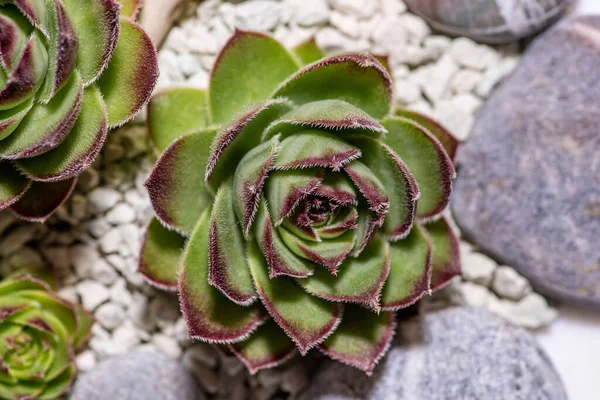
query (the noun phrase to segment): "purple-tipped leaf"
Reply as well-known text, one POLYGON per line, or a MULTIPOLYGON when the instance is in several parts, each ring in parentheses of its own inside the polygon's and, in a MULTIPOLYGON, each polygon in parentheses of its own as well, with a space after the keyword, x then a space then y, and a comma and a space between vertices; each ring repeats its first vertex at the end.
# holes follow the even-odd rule
POLYGON ((143 0, 119 0, 119 3, 121 3, 121 7, 120 14, 126 18, 135 19, 139 11, 142 6, 143 0))
POLYGON ((76 183, 76 177, 63 181, 49 183, 37 182, 33 182, 31 186, 18 202, 10 206, 10 210, 16 215, 22 219, 33 222, 45 222, 66 200, 70 195, 76 183))
POLYGON ((382 309, 386 311, 394 311, 410 306, 429 293, 432 270, 432 245, 423 228, 419 225, 415 225, 408 236, 402 240, 390 244, 391 258, 390 272, 382 293, 382 309))
POLYGON ((9 73, 14 70, 29 39, 30 24, 24 15, 15 8, 11 7, 2 7, 0 10, 0 60, 5 72, 9 73))
POLYGON ((296 352, 296 348, 294 344, 281 328, 273 320, 269 320, 255 331, 247 340, 237 343, 229 344, 228 346, 232 353, 236 355, 244 364, 252 375, 262 369, 275 367, 283 363, 292 357, 296 352))
POLYGON ((336 238, 344 234, 349 230, 357 229, 358 225, 358 210, 354 207, 349 207, 343 211, 330 223, 317 229, 318 236, 324 239, 331 239, 336 238))
POLYGON ((394 336, 396 326, 393 312, 374 313, 370 310, 349 304, 345 309, 343 320, 336 332, 320 345, 320 350, 328 356, 334 359, 364 371, 367 375, 371 375, 377 363, 387 352, 394 336))
POLYGON ((390 113, 392 104, 392 80, 387 70, 372 56, 368 54, 344 54, 321 60, 307 66, 290 77, 274 92, 273 97, 287 97, 296 104, 300 105, 315 101, 331 99, 343 99, 361 109, 374 118, 382 118, 390 113))
POLYGON ((328 302, 311 295, 298 286, 293 279, 286 277, 270 278, 267 264, 261 250, 253 243, 249 243, 248 256, 252 276, 258 293, 264 306, 277 323, 295 343, 302 355, 306 354, 309 349, 320 343, 330 335, 336 328, 340 321, 342 310, 342 304, 328 302))
POLYGON ((254 302, 256 295, 246 260, 245 243, 233 206, 234 197, 231 179, 222 184, 218 191, 214 202, 210 220, 209 245, 209 283, 218 289, 233 302, 242 305, 248 305, 254 302))
POLYGON ((389 245, 379 236, 375 236, 369 244, 357 258, 348 258, 338 269, 337 277, 323 269, 315 269, 314 274, 306 279, 298 280, 298 283, 310 293, 321 298, 336 302, 347 302, 363 304, 378 312, 380 311, 380 295, 390 269, 390 252, 389 245))
POLYGON ((432 245, 432 267, 431 290, 436 290, 444 286, 455 277, 461 275, 461 266, 459 246, 459 241, 458 237, 444 217, 436 221, 426 224, 424 228, 430 238, 432 245))
POLYGON ((231 343, 245 340, 265 319, 264 310, 256 305, 246 307, 238 305, 226 297, 217 289, 210 285, 208 281, 209 269, 209 246, 210 210, 206 210, 200 219, 195 230, 187 244, 183 257, 183 263, 179 275, 179 288, 181 308, 188 325, 190 337, 213 343, 231 343))
POLYGON ((164 290, 175 291, 178 289, 178 279, 177 275, 181 264, 181 257, 185 244, 185 238, 173 231, 169 230, 160 224, 158 220, 153 218, 146 230, 140 254, 138 268, 138 272, 144 276, 151 284, 164 290))
POLYGON ((32 183, 16 170, 12 165, 7 162, 0 162, 0 210, 3 210, 9 207, 21 199, 32 183))
POLYGON ((352 205, 358 205, 358 196, 356 188, 352 182, 342 174, 327 174, 324 180, 314 193, 315 194, 326 198, 333 202, 343 206, 352 205))
POLYGON ((6 110, 0 111, 0 140, 3 140, 16 130, 16 129, 21 122, 29 112, 33 106, 34 102, 33 98, 31 98, 10 109, 6 110))
POLYGON ((47 4, 49 3, 44 0, 13 0, 13 2, 16 6, 30 22, 32 24, 41 31, 43 32, 46 37, 49 37, 48 28, 48 17, 47 4))

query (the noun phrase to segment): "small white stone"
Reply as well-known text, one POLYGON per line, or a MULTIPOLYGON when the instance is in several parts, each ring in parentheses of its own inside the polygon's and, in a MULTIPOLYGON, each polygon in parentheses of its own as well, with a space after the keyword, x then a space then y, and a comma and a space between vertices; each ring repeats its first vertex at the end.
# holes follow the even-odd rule
POLYGON ((554 309, 548 306, 547 300, 537 293, 530 293, 517 303, 507 300, 501 300, 490 302, 488 309, 516 325, 531 329, 538 329, 548 325, 548 324, 558 317, 558 312, 554 309))
POLYGON ((461 282, 456 284, 451 288, 450 297, 453 303, 459 305, 464 305, 474 307, 486 308, 495 296, 485 287, 471 282, 461 282))
POLYGON ((138 332, 130 321, 126 321, 114 330, 112 337, 112 341, 116 346, 120 348, 124 351, 127 351, 138 345, 140 342, 140 336, 138 332))
POLYGON ((103 327, 107 329, 112 330, 116 328, 123 323, 126 315, 125 311, 122 306, 115 303, 107 303, 102 305, 96 310, 95 315, 96 319, 103 327))
POLYGON ((431 107, 430 103, 424 100, 423 100, 412 104, 407 107, 407 109, 424 114, 424 115, 435 118, 434 112, 432 107, 431 107))
POLYGON ((111 301, 115 302, 124 306, 129 306, 133 300, 131 293, 127 289, 127 284, 124 278, 118 278, 114 283, 110 289, 110 297, 111 301))
POLYGON ((399 17, 393 16, 386 16, 374 27, 371 33, 371 36, 376 45, 381 47, 384 52, 392 55, 393 59, 397 53, 402 52, 405 48, 407 40, 407 33, 401 23, 399 17))
POLYGON ((188 77, 194 74, 198 70, 202 69, 201 64, 197 58, 189 53, 184 53, 179 55, 178 59, 179 65, 184 77, 188 77))
POLYGON ((507 58, 487 69, 476 88, 476 94, 484 98, 489 96, 492 90, 496 86, 501 82, 503 78, 510 74, 515 68, 518 63, 518 58, 507 58))
POLYGON ((258 372, 257 375, 258 380, 261 386, 266 388, 273 387, 277 387, 280 385, 282 378, 281 372, 274 369, 265 369, 258 372))
POLYGON ((73 303, 78 303, 79 299, 75 287, 71 286, 67 286, 60 288, 57 292, 60 298, 69 301, 73 303))
POLYGON ((215 54, 218 50, 216 42, 213 36, 209 32, 208 27, 204 25, 199 23, 195 23, 188 28, 186 33, 188 38, 188 47, 191 52, 205 54, 215 54))
POLYGON ((92 220, 85 223, 84 225, 89 233, 95 238, 102 237, 110 228, 110 224, 102 218, 97 218, 99 219, 92 220))
POLYGON ((25 225, 17 228, 4 237, 2 241, 2 245, 0 247, 0 254, 5 257, 9 255, 22 248, 24 245, 26 243, 33 239, 36 232, 35 227, 31 225, 25 225))
POLYGON ((211 20, 209 26, 210 31, 215 41, 216 48, 221 49, 231 36, 234 31, 220 18, 216 18, 211 20))
POLYGON ((296 364, 287 369, 282 375, 282 379, 281 386, 283 390, 293 395, 298 393, 307 386, 308 382, 308 378, 305 370, 303 366, 299 364, 296 364))
POLYGON ((394 83, 394 92, 398 101, 402 104, 405 105, 411 104, 421 100, 423 100, 420 87, 415 83, 411 81, 407 80, 396 80, 394 83))
POLYGON ((349 38, 333 28, 327 27, 320 30, 319 31, 316 36, 316 41, 318 46, 328 53, 333 53, 349 51, 364 51, 368 49, 369 43, 363 40, 355 41, 349 38))
POLYGON ((280 21, 282 14, 282 4, 271 0, 251 0, 240 4, 236 8, 236 23, 239 28, 250 30, 264 32, 274 29, 280 21))
POLYGON ((456 96, 451 99, 452 103, 459 109, 466 113, 470 114, 474 114, 479 109, 482 104, 482 100, 470 93, 464 93, 456 96))
POLYGON ((100 247, 104 253, 108 254, 113 253, 118 251, 122 240, 119 228, 113 228, 106 233, 100 240, 100 247))
POLYGON ((335 9, 348 14, 351 14, 364 19, 372 17, 377 11, 378 5, 378 1, 368 0, 330 0, 331 6, 335 9))
POLYGON ((183 75, 179 67, 177 54, 171 50, 167 48, 161 50, 158 56, 159 70, 163 71, 160 75, 166 76, 170 81, 174 82, 178 82, 183 79, 183 75))
POLYGON ((196 13, 197 17, 202 21, 208 21, 212 19, 217 13, 220 3, 221 5, 221 0, 208 0, 201 2, 197 8, 196 13))
POLYGON ((437 120, 459 140, 463 141, 468 138, 475 121, 474 116, 470 113, 466 112, 455 105, 452 101, 443 100, 435 104, 434 111, 437 120))
POLYGON ((101 284, 97 282, 89 280, 84 280, 76 285, 76 289, 81 298, 83 307, 87 310, 93 310, 99 305, 109 299, 109 293, 107 289, 101 284))
POLYGON ((201 89, 205 89, 208 88, 209 80, 209 74, 203 69, 199 69, 186 81, 189 86, 201 89))
POLYGON ((7 261, 13 271, 22 268, 41 268, 44 266, 44 262, 41 257, 39 253, 32 249, 28 247, 26 247, 13 254, 7 261))
POLYGON ((407 38, 410 43, 415 44, 421 44, 426 37, 431 33, 429 26, 419 17, 413 14, 407 14, 400 15, 399 20, 407 34, 407 38))
POLYGON ((329 20, 331 11, 327 2, 327 0, 287 0, 285 3, 286 7, 285 8, 287 12, 289 12, 291 20, 299 25, 307 27, 316 26, 325 24, 329 20))
POLYGON ((454 39, 449 49, 449 53, 459 65, 478 70, 483 70, 497 62, 498 56, 496 52, 488 46, 480 45, 468 38, 460 37, 461 38, 454 39))
POLYGON ((113 267, 104 260, 100 259, 95 262, 92 266, 91 273, 91 277, 95 280, 107 286, 113 284, 118 277, 118 274, 113 267))
POLYGON ((93 351, 89 350, 85 350, 76 357, 76 363, 78 370, 82 372, 86 372, 92 370, 95 366, 97 364, 97 360, 96 356, 93 351))
POLYGON ((105 216, 108 222, 114 225, 118 225, 123 224, 134 222, 136 219, 136 213, 134 209, 130 205, 126 203, 119 203, 105 216))
POLYGON ((182 28, 175 26, 170 31, 164 43, 164 48, 171 50, 176 53, 180 53, 184 52, 188 50, 188 40, 187 36, 182 28))
POLYGON ((492 284, 492 289, 500 296, 516 301, 522 299, 525 295, 531 291, 531 287, 528 281, 515 270, 507 266, 499 266, 496 270, 492 284))
POLYGON ((432 52, 435 58, 437 58, 447 50, 450 46, 452 42, 450 38, 445 36, 433 35, 424 39, 423 44, 424 47, 432 52))
POLYGON ((41 250, 44 255, 53 267, 61 271, 67 271, 70 265, 69 252, 69 247, 50 247, 48 248, 42 248, 41 250))
POLYGON ((149 310, 152 319, 156 320, 157 324, 161 327, 168 325, 173 325, 181 315, 179 303, 176 298, 167 294, 160 294, 150 301, 149 310))
POLYGON ((473 91, 478 83, 482 78, 482 74, 476 71, 467 69, 462 69, 455 74, 450 84, 451 89, 456 93, 465 93, 473 91))
POLYGON ((492 280, 497 264, 490 258, 480 253, 471 252, 467 254, 462 261, 462 270, 464 279, 485 286, 489 286, 492 280))
POLYGON ((88 198, 92 211, 100 213, 107 211, 116 205, 121 198, 121 194, 117 191, 113 189, 102 187, 100 187, 95 189, 89 193, 88 198))
POLYGON ((177 342, 174 338, 167 336, 163 334, 155 334, 152 338, 152 344, 156 346, 157 349, 166 355, 174 359, 178 358, 181 355, 182 351, 177 342))
POLYGON ((360 37, 361 32, 360 25, 357 19, 353 16, 342 13, 336 11, 331 14, 330 19, 330 24, 351 38, 356 39, 360 37))
POLYGON ((147 297, 137 292, 133 294, 133 300, 129 307, 127 311, 128 315, 135 324, 141 328, 149 332, 153 331, 156 326, 156 320, 154 319, 154 315, 151 314, 148 309, 148 301, 147 297))
POLYGON ((381 14, 386 15, 392 15, 404 13, 407 9, 405 3, 401 0, 380 0, 381 6, 381 14))
POLYGON ((420 83, 423 89, 425 94, 432 102, 436 102, 442 99, 449 90, 450 81, 459 68, 455 61, 448 55, 443 55, 435 64, 420 68, 417 72, 413 72, 412 76, 420 75, 418 83, 420 83))
POLYGON ((184 353, 182 359, 182 363, 188 367, 188 368, 193 369, 193 366, 198 363, 207 367, 212 368, 216 367, 218 361, 217 354, 213 347, 210 345, 202 343, 198 343, 187 349, 184 353))

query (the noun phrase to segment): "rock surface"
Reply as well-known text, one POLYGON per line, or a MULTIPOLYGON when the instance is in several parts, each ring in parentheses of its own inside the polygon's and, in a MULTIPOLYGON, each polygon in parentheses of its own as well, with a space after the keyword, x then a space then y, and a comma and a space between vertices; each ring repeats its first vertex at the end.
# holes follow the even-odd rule
POLYGON ((195 380, 188 370, 176 362, 158 353, 147 351, 137 351, 106 360, 90 371, 80 376, 77 381, 70 396, 70 400, 101 400, 108 399, 131 400, 146 400, 150 399, 163 400, 200 400, 205 399, 204 394, 199 391, 195 380))
POLYGON ((566 400, 566 395, 560 379, 544 353, 531 335, 482 310, 466 308, 455 308, 426 315, 421 323, 408 321, 402 325, 400 337, 395 342, 405 342, 392 348, 388 355, 376 369, 373 377, 369 378, 354 368, 331 363, 327 364, 317 374, 308 390, 302 395, 301 400, 340 400, 359 399, 376 400, 389 399, 406 400, 417 399, 440 400, 450 399, 523 400, 566 400))
POLYGON ((514 267, 527 277, 540 292, 576 304, 600 308, 600 141, 598 125, 600 119, 600 68, 600 17, 581 17, 566 21, 538 39, 531 45, 516 72, 492 96, 480 112, 470 140, 459 151, 459 177, 456 183, 452 206, 455 218, 465 235, 481 249, 506 264, 514 267))
POLYGON ((557 20, 571 2, 570 0, 404 0, 411 11, 421 16, 437 29, 450 34, 471 37, 479 41, 491 43, 503 43, 526 37, 536 33, 557 20))

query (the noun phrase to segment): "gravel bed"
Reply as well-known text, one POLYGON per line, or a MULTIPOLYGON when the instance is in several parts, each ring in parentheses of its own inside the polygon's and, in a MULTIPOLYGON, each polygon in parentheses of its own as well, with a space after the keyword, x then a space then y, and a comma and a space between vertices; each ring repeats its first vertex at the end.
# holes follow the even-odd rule
MULTIPOLYGON (((173 358, 179 358, 194 371, 206 392, 213 398, 254 399, 293 396, 304 387, 318 355, 249 377, 239 361, 204 343, 192 343, 186 339, 186 327, 175 296, 159 292, 146 284, 136 272, 138 252, 143 231, 152 214, 143 184, 154 162, 143 125, 130 125, 111 133, 101 156, 80 178, 73 196, 45 225, 21 223, 8 213, 0 213, 0 274, 7 274, 18 266, 52 264, 58 272, 61 296, 73 301, 79 301, 96 316, 97 321, 87 348, 76 357, 81 371, 90 370, 103 358, 141 347, 155 349, 173 358)), ((159 54, 161 73, 157 90, 179 86, 207 87, 210 69, 218 51, 236 27, 267 32, 290 46, 314 36, 319 46, 329 53, 369 50, 379 54, 389 54, 399 105, 434 116, 461 139, 467 139, 476 111, 495 85, 515 67, 519 50, 515 45, 496 48, 480 45, 463 38, 453 40, 433 34, 421 19, 408 13, 401 0, 287 0, 283 1, 255 0, 238 4, 209 0, 200 4, 191 16, 172 29, 159 54)), ((530 284, 510 267, 500 266, 463 241, 461 248, 465 275, 428 300, 429 305, 465 304, 487 308, 516 324, 535 329, 543 327, 556 317, 556 311, 549 307, 545 299, 532 291, 530 284)))

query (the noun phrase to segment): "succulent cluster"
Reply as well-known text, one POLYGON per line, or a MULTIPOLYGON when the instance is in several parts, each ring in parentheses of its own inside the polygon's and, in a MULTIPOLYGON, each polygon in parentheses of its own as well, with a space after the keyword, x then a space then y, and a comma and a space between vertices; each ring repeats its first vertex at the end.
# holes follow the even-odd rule
POLYGON ((109 129, 123 124, 133 117, 149 99, 158 76, 157 58, 153 44, 138 24, 133 21, 142 0, 1 0, 0 6, 0 210, 10 208, 17 215, 27 220, 43 221, 68 197, 75 183, 76 176, 91 164, 101 149, 109 129))
POLYGON ((146 184, 156 216, 149 226, 140 258, 140 270, 151 283, 168 290, 178 290, 191 338, 226 345, 252 372, 278 364, 299 351, 303 355, 315 346, 329 356, 371 373, 378 359, 386 352, 394 333, 395 311, 410 306, 460 272, 456 237, 441 215, 448 203, 455 174, 452 159, 458 142, 440 126, 423 115, 393 108, 392 81, 386 67, 370 54, 345 54, 324 59, 313 41, 289 51, 269 36, 237 30, 216 59, 208 92, 194 89, 173 89, 157 94, 149 105, 149 130, 159 158, 146 184))
POLYGON ((52 282, 40 271, 19 272, 0 281, 0 398, 8 400, 53 399, 58 397, 68 390, 76 371, 73 351, 85 342, 93 322, 93 318, 79 306, 63 300, 51 291, 52 282))

